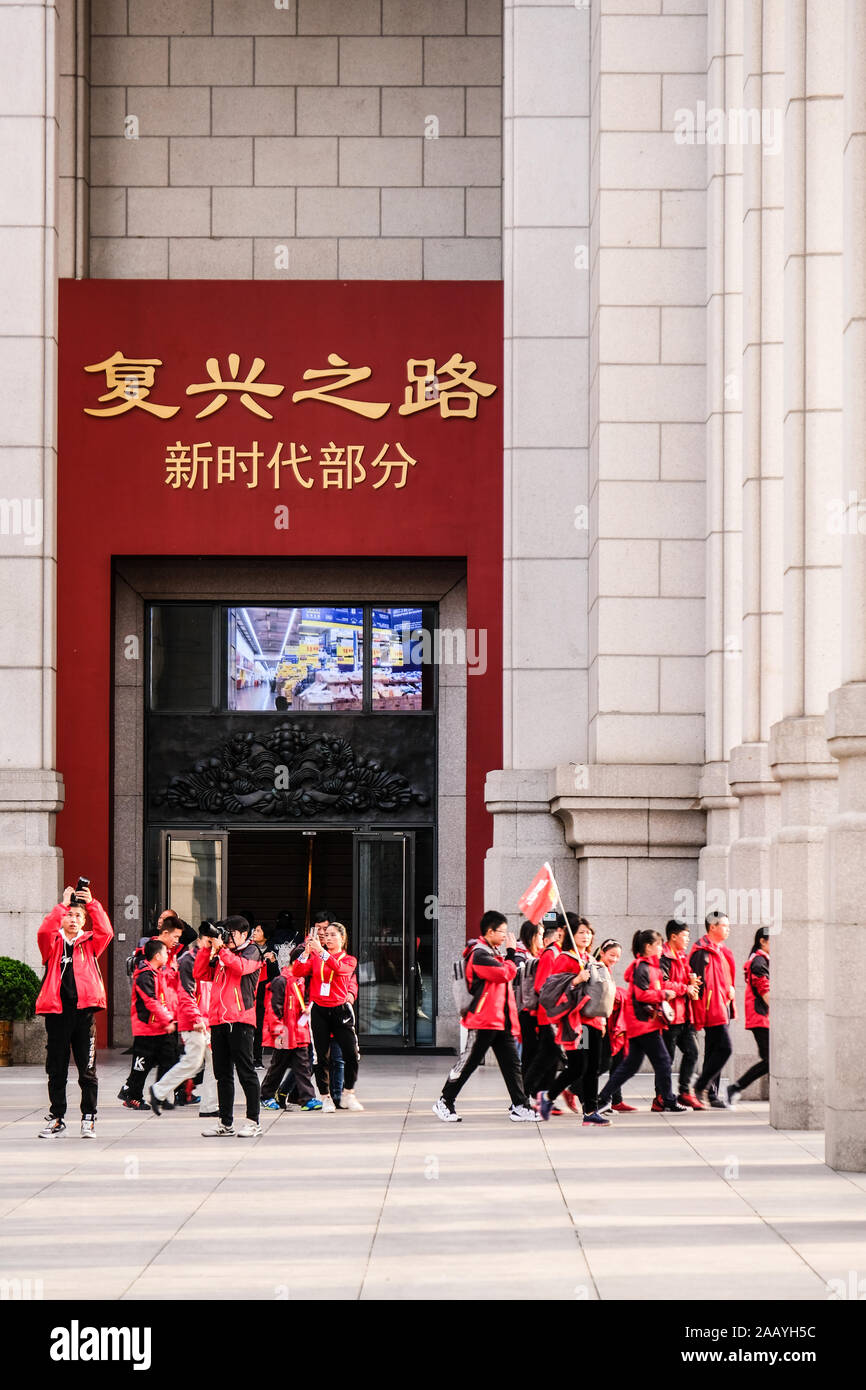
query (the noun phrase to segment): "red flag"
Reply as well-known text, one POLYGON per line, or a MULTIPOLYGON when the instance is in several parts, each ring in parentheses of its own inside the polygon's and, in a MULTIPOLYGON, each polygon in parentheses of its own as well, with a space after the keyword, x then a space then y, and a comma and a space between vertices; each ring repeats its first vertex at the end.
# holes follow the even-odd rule
POLYGON ((545 863, 519 902, 518 907, 525 917, 535 925, 540 922, 545 913, 553 909, 557 899, 557 891, 552 871, 548 863, 545 863))

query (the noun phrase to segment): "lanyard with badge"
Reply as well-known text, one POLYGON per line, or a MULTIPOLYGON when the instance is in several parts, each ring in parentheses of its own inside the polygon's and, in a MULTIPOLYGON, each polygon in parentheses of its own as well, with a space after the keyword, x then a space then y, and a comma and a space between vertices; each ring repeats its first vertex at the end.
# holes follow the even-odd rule
POLYGON ((321 965, 322 975, 322 979, 319 992, 320 997, 324 998, 330 996, 331 982, 335 973, 333 966, 327 981, 324 977, 324 970, 325 966, 323 960, 321 965))

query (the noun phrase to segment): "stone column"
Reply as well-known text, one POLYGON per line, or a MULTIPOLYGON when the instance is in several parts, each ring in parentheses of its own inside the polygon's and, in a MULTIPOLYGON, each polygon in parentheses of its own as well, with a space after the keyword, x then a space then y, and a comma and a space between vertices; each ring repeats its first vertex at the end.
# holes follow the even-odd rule
MULTIPOLYGON (((485 796, 494 818, 494 844, 486 857, 486 900, 510 912, 545 858, 569 861, 561 827, 549 813, 548 772, 556 763, 586 764, 587 682, 587 416, 589 216, 589 10, 570 3, 531 8, 506 1, 504 12, 504 86, 503 235, 505 327, 504 416, 504 723, 502 768, 490 773, 485 796)), ((577 905, 577 867, 572 858, 559 885, 571 909, 577 905)))
MULTIPOLYGON (((706 551, 705 764, 699 786, 701 805, 707 814, 707 839, 699 858, 699 879, 713 902, 727 892, 730 847, 738 832, 738 800, 732 796, 728 780, 728 757, 742 737, 742 506, 741 279, 739 245, 741 237, 741 153, 716 144, 707 147, 706 235, 707 239, 707 302, 706 551)), ((728 109, 727 87, 739 74, 740 26, 728 20, 727 0, 711 0, 708 17, 707 108, 728 109)), ((693 922, 693 935, 701 934, 702 921, 693 922)))
POLYGON ((55 6, 37 3, 24 6, 0 5, 0 163, 5 171, 0 211, 0 294, 4 336, 0 337, 0 468, 3 496, 0 500, 0 591, 4 596, 0 638, 0 954, 39 964, 35 930, 45 912, 58 900, 62 866, 54 841, 55 814, 63 802, 62 782, 55 768, 56 249, 57 38, 55 6))
POLYGON ((843 302, 843 495, 847 504, 842 545, 842 599, 841 686, 831 693, 826 725, 830 750, 839 763, 839 805, 828 831, 826 891, 825 969, 826 1081, 826 1162, 841 1171, 866 1170, 866 1084, 863 1061, 866 1044, 866 1000, 863 993, 866 959, 866 665, 866 524, 863 519, 866 491, 866 262, 862 253, 866 219, 866 94, 862 81, 866 56, 866 13, 858 0, 849 0, 845 7, 844 48, 845 56, 844 147, 845 271, 843 302))
POLYGON ((770 1123, 779 1128, 822 1128, 824 1120, 824 837, 835 804, 834 769, 825 741, 824 712, 839 670, 840 528, 832 525, 834 505, 841 493, 840 463, 842 418, 842 168, 843 0, 818 5, 792 0, 785 9, 785 186, 784 478, 785 502, 783 710, 772 730, 769 759, 782 791, 780 826, 773 843, 773 886, 782 910, 772 948, 772 1068, 770 1090, 770 1123))
MULTIPOLYGON (((783 404, 784 210, 784 0, 758 0, 743 9, 741 97, 731 88, 730 106, 757 113, 755 122, 745 125, 740 151, 744 176, 742 232, 742 617, 742 743, 732 750, 728 774, 733 792, 740 797, 740 829, 730 852, 727 907, 731 922, 730 944, 739 965, 748 955, 759 926, 773 927, 773 896, 771 892, 771 839, 777 830, 781 791, 771 773, 768 746, 771 728, 781 714, 783 571, 783 404)), ((738 1023, 734 1030, 733 1075, 752 1063, 756 1045, 745 1031, 744 981, 737 970, 738 1023)))

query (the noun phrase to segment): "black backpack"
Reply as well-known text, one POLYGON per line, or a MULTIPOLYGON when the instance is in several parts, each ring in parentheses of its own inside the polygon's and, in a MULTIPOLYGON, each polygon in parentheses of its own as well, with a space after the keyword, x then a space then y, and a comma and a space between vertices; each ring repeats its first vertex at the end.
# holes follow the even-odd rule
POLYGON ((586 990, 586 983, 578 983, 576 976, 571 971, 565 972, 561 971, 550 975, 543 985, 539 995, 539 1003, 550 1020, 557 1021, 572 1011, 586 990))
POLYGON ((125 964, 126 975, 131 979, 136 971, 141 966, 146 963, 143 947, 138 946, 131 955, 127 957, 125 964))
POLYGON ((537 970, 540 957, 531 957, 526 959, 519 974, 514 982, 514 991, 519 1012, 531 1012, 537 1010, 539 998, 535 983, 537 970))

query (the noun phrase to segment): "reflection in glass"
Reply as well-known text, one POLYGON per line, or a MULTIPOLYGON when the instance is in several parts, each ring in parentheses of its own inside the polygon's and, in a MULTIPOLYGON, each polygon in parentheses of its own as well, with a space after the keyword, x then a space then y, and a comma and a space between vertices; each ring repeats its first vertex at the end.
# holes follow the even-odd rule
POLYGON ((197 928, 203 919, 217 920, 221 915, 222 841, 217 839, 177 839, 172 835, 169 840, 168 891, 168 903, 182 919, 197 928))
POLYGON ((405 958, 404 922, 405 905, 404 892, 405 840, 399 839, 391 841, 360 839, 358 847, 358 986, 358 1030, 360 1034, 402 1036, 404 1031, 404 980, 405 958))
POLYGON ((363 610, 358 607, 262 607, 248 606, 228 609, 228 708, 234 710, 291 712, 316 710, 329 713, 363 709, 363 610))
POLYGON ((151 707, 156 710, 210 710, 213 706, 213 610, 209 605, 155 604, 151 610, 150 649, 151 707))
POLYGON ((372 616, 373 711, 419 710, 425 707, 422 690, 423 668, 425 664, 429 667, 429 653, 425 652, 421 608, 374 608, 372 616))

